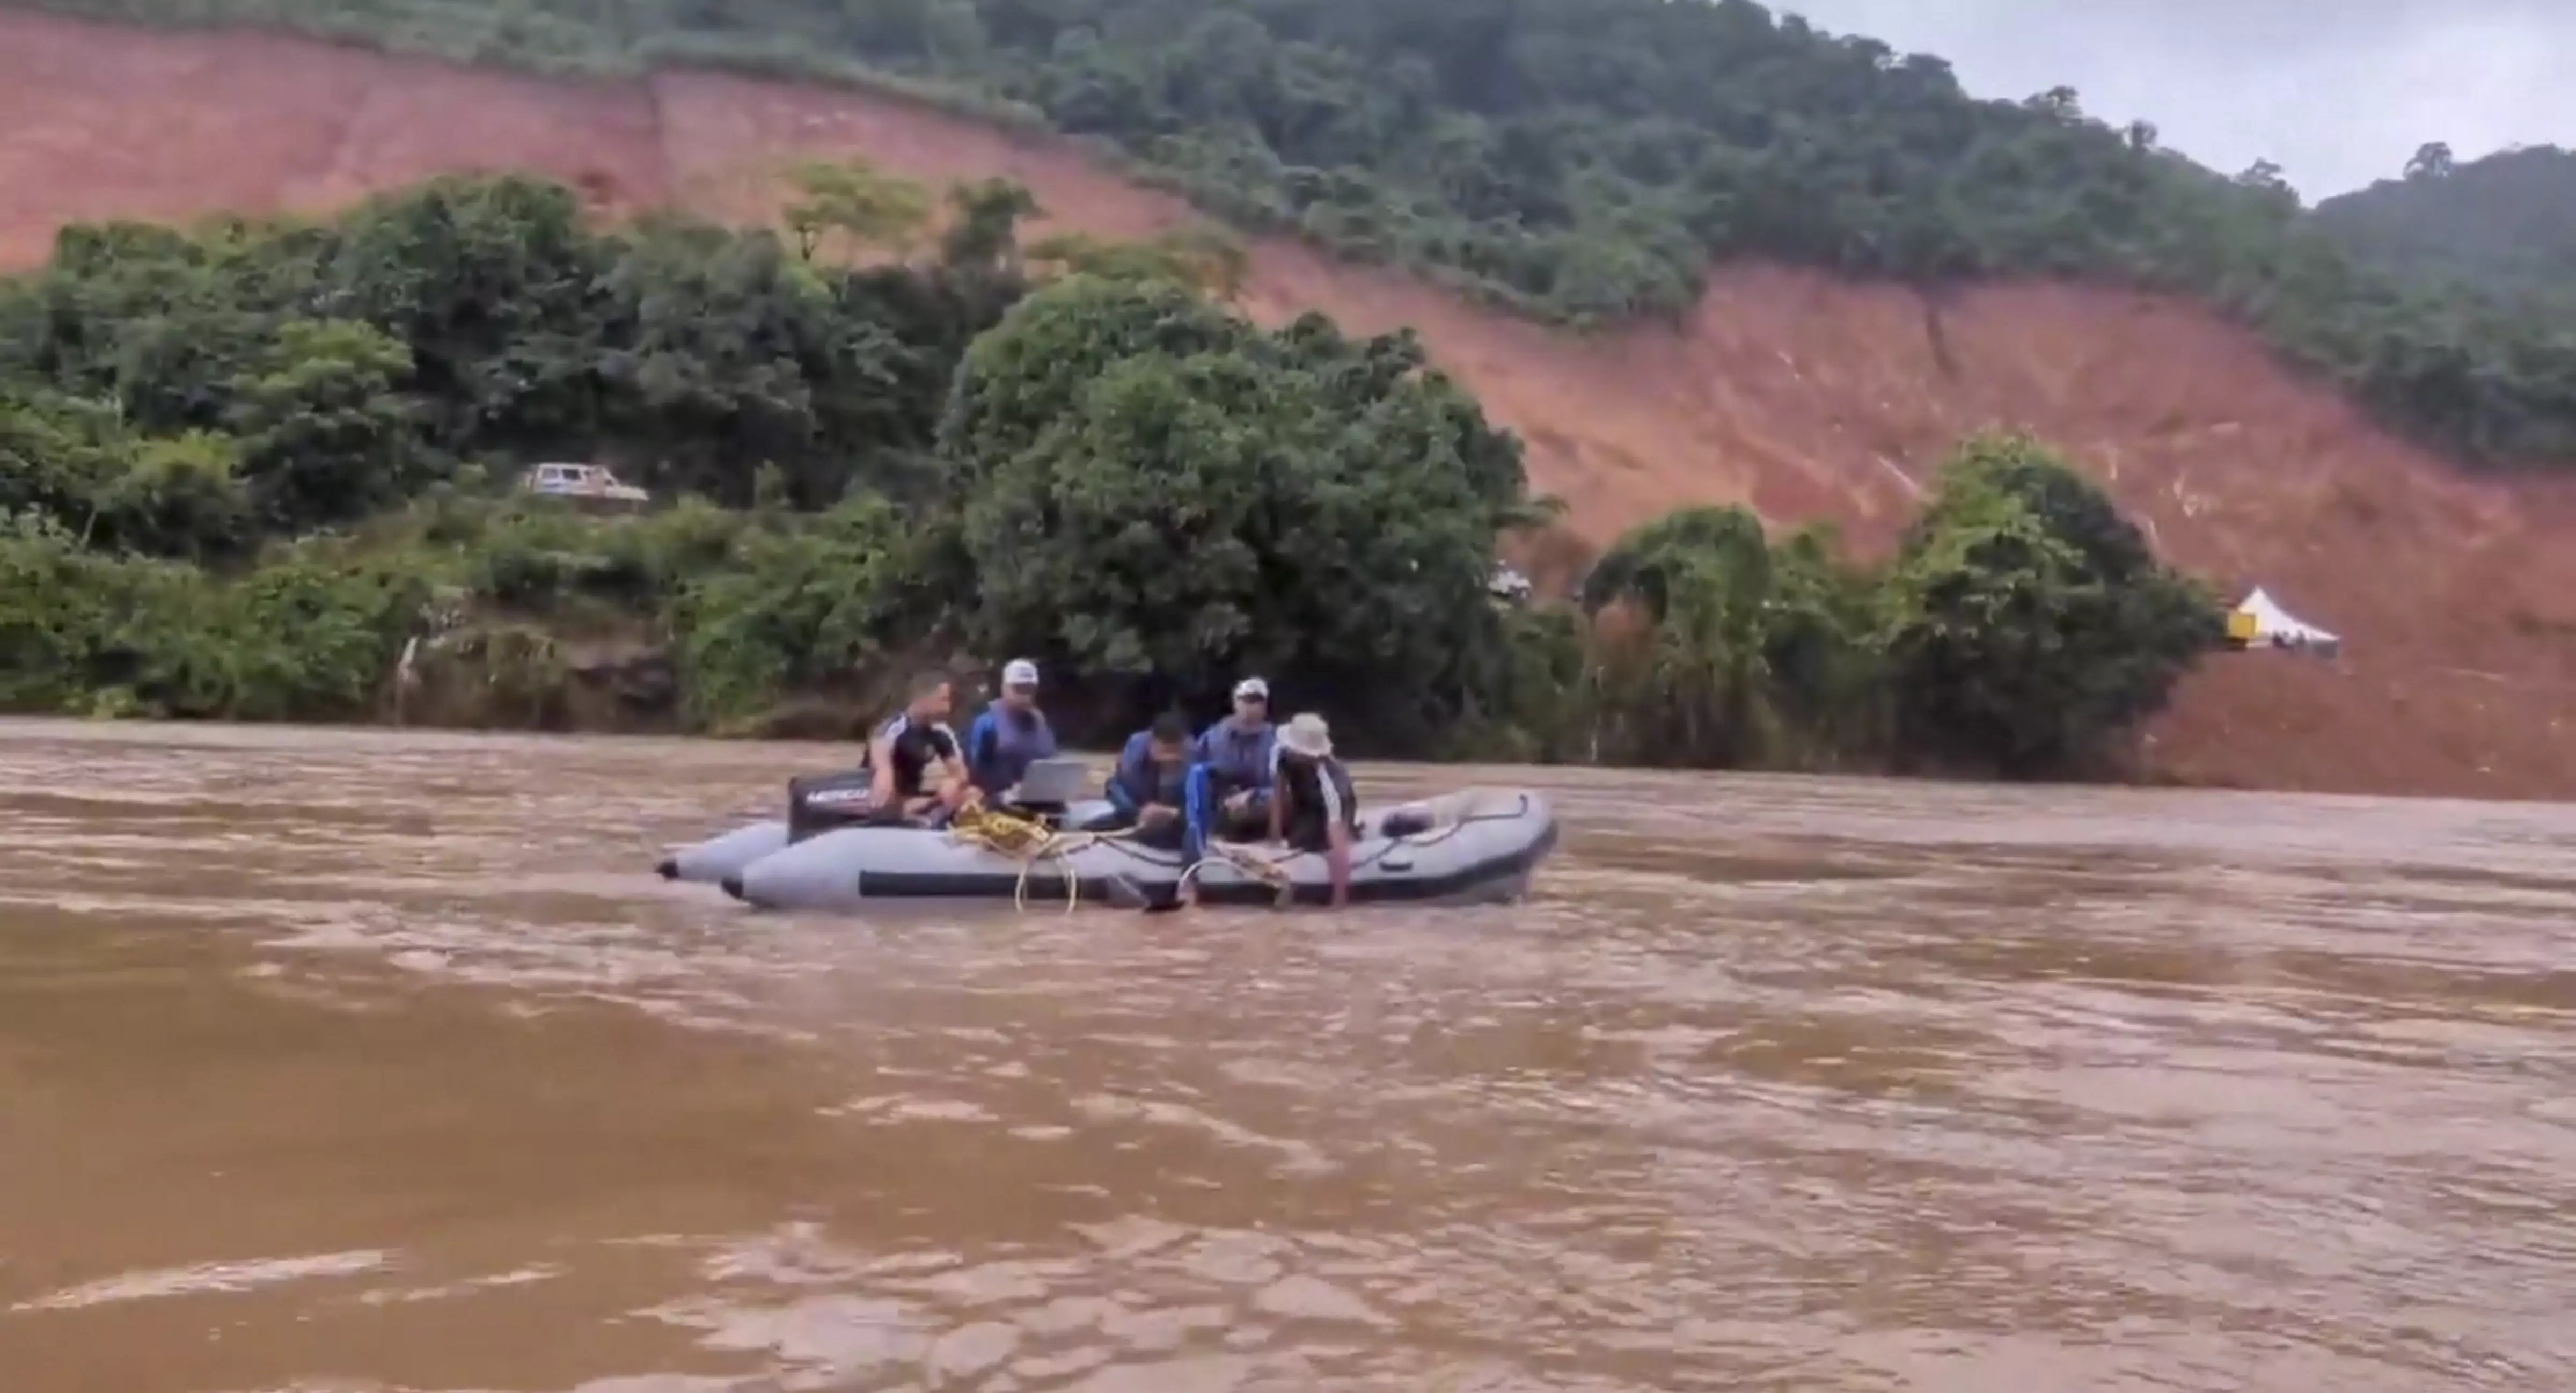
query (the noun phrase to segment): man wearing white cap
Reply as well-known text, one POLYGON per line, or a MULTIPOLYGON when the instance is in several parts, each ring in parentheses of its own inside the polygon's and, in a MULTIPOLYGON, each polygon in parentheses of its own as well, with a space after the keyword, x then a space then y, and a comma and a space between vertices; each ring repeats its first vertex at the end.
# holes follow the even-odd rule
POLYGON ((1017 784, 1032 762, 1057 755, 1057 743, 1050 726, 1037 704, 1040 677, 1036 665, 1028 659, 1013 659, 1003 669, 1001 694, 971 723, 965 744, 965 758, 973 783, 990 801, 1017 784))
POLYGON ((1303 712, 1276 731, 1276 771, 1268 813, 1272 840, 1283 841, 1301 851, 1324 853, 1331 878, 1333 906, 1346 906, 1349 900, 1352 845, 1356 838, 1359 805, 1352 779, 1333 752, 1328 725, 1320 715, 1303 712))
POLYGON ((1263 677, 1249 676, 1234 684, 1232 714, 1203 731, 1194 748, 1195 767, 1191 782, 1190 822, 1233 840, 1259 839, 1268 827, 1268 807, 1275 761, 1275 731, 1268 717, 1269 690, 1263 677))

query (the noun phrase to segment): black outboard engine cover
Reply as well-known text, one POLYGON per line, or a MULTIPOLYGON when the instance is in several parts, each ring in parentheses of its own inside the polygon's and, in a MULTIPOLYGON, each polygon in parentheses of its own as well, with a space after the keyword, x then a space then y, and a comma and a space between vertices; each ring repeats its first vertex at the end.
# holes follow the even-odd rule
POLYGON ((794 777, 789 780, 788 832, 791 845, 828 831, 869 821, 872 813, 871 774, 866 768, 834 773, 794 777))

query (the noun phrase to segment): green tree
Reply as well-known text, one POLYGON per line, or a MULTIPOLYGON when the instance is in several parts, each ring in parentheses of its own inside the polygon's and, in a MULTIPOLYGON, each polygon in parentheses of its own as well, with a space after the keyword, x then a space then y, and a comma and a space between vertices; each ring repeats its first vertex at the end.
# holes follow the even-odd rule
POLYGON ((274 341, 252 369, 230 383, 226 425, 241 442, 243 475, 258 509, 270 524, 286 531, 353 518, 412 493, 431 476, 415 449, 415 413, 394 388, 412 370, 409 349, 369 325, 353 321, 290 319, 278 324, 274 341))
POLYGON ((2181 674, 2224 637, 2220 609, 2205 589, 2157 564, 2142 537, 2093 486, 2027 438, 1988 435, 1969 442, 1948 462, 1931 505, 1906 535, 1888 582, 1886 635, 1900 736, 1909 748, 1939 760, 1966 760, 2015 777, 2080 771, 2109 753, 2112 740, 2163 705, 2181 674))
POLYGON ((1023 186, 1011 180, 994 178, 952 186, 949 192, 951 219, 941 238, 942 268, 984 284, 1014 282, 1022 273, 1018 233, 1023 223, 1044 213, 1034 196, 1023 186))
POLYGON ((134 441, 129 463, 95 494, 95 516, 107 537, 93 533, 93 542, 106 541, 144 554, 202 562, 223 562, 247 552, 258 532, 255 506, 240 476, 240 447, 231 437, 196 430, 180 436, 134 441))
POLYGON ((1031 297, 970 351, 942 432, 960 519, 958 545, 975 589, 966 629, 979 651, 1035 652, 1080 671, 1127 679, 1139 708, 1171 698, 1212 705, 1235 674, 1262 671, 1292 700, 1363 718, 1358 740, 1407 741, 1462 710, 1464 674, 1501 640, 1484 587, 1494 565, 1494 518, 1521 495, 1516 449, 1441 380, 1420 375, 1409 350, 1387 341, 1349 343, 1306 323, 1271 336, 1165 282, 1114 282, 1079 275, 1031 297))
POLYGON ((1078 273, 1111 280, 1169 280, 1221 301, 1232 302, 1240 296, 1249 268, 1249 253, 1240 241, 1212 229, 1193 228, 1170 232, 1142 242, 1104 240, 1081 232, 1060 233, 1040 240, 1028 249, 1028 258, 1045 269, 1053 279, 1078 273))
POLYGON ((1632 757, 1708 767, 1803 765, 1876 754, 1881 671, 1869 631, 1875 600, 1870 578, 1840 562, 1828 533, 1803 531, 1774 548, 1756 516, 1739 507, 1686 508, 1633 530, 1600 558, 1586 578, 1582 604, 1596 619, 1609 605, 1633 605, 1644 625, 1642 643, 1611 647, 1608 666, 1596 676, 1614 744, 1632 757))
POLYGON ((337 318, 362 320, 402 343, 412 356, 411 390, 430 446, 458 456, 499 451, 553 458, 585 452, 600 434, 600 330, 615 317, 602 283, 617 244, 588 230, 572 189, 526 176, 436 178, 362 203, 327 233, 316 294, 337 318))
POLYGON ((667 221, 637 232, 607 276, 608 289, 632 313, 631 328, 600 364, 614 418, 610 434, 640 466, 639 480, 654 488, 696 491, 734 507, 749 506, 759 465, 777 465, 793 501, 807 509, 829 506, 868 465, 873 449, 926 443, 930 404, 902 392, 912 351, 887 324, 847 313, 838 293, 851 273, 802 263, 766 234, 739 235, 709 226, 667 221))
POLYGON ((793 691, 845 687, 901 636, 901 622, 910 610, 920 540, 882 500, 861 497, 844 502, 806 529, 744 533, 724 565, 686 581, 672 608, 685 699, 694 718, 719 730, 753 720, 793 691))
POLYGON ((137 438, 116 404, 73 400, 37 393, 13 400, 0 394, 0 511, 49 517, 95 548, 191 559, 220 559, 246 549, 257 531, 249 496, 237 475, 240 451, 229 437, 195 430, 174 438, 137 438))
MULTIPOLYGON (((2545 313, 2563 334, 2576 319, 2576 152, 2549 146, 2516 148, 2461 162, 2444 142, 2424 144, 2404 167, 2403 176, 2319 203, 2314 220, 2338 244, 2366 264, 2440 285, 2461 287, 2545 313)), ((2517 375, 2546 382, 2548 373, 2525 366, 2517 375)))
POLYGON ((884 174, 863 160, 819 161, 799 162, 789 176, 798 193, 784 210, 784 221, 796 239, 798 254, 809 261, 828 249, 846 257, 884 251, 899 259, 908 254, 928 223, 934 208, 929 192, 915 182, 884 174))
POLYGON ((81 548, 76 537, 50 516, 0 511, 0 712, 57 712, 95 688, 92 679, 98 651, 133 595, 125 568, 106 556, 81 548))
POLYGON ((371 710, 425 589, 418 579, 317 554, 290 556, 229 583, 155 605, 126 629, 122 674, 147 709, 165 715, 260 721, 353 719, 371 710))

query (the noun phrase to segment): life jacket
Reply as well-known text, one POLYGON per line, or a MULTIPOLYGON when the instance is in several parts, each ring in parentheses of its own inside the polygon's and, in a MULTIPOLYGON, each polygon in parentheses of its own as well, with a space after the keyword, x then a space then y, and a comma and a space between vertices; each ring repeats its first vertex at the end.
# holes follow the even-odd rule
POLYGON ((1247 730, 1229 718, 1212 725, 1198 737, 1196 760, 1208 767, 1212 791, 1220 798, 1240 790, 1267 790, 1272 783, 1276 730, 1268 721, 1247 730))
POLYGON ((996 699, 969 728, 968 761, 973 783, 988 795, 996 795, 1018 783, 1032 762, 1055 755, 1058 748, 1050 726, 1042 713, 1034 709, 1020 710, 996 699))
POLYGON ((1131 812, 1150 803, 1178 809, 1184 807, 1192 759, 1185 748, 1180 759, 1162 762, 1154 757, 1152 732, 1144 731, 1132 735, 1123 748, 1117 765, 1110 778, 1108 794, 1125 811, 1131 812))

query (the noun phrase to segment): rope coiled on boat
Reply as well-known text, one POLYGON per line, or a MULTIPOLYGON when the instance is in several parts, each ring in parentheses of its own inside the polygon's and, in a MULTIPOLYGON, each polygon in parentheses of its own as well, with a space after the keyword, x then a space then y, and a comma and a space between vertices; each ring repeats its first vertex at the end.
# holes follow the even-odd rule
MULTIPOLYGON (((1069 914, 1080 905, 1081 884, 1069 858, 1093 846, 1134 836, 1138 829, 1065 833, 1029 816, 992 809, 974 801, 956 814, 946 830, 952 841, 973 845, 1022 863, 1014 891, 1015 909, 1027 910, 1027 886, 1032 875, 1042 864, 1060 865, 1066 885, 1066 910, 1069 914)), ((1204 867, 1223 862, 1273 888, 1281 905, 1293 900, 1294 886, 1280 860, 1264 857, 1247 847, 1211 841, 1208 854, 1188 867, 1175 883, 1176 894, 1189 886, 1204 867)))
POLYGON ((1015 909, 1027 910, 1027 885, 1037 867, 1050 862, 1060 864, 1066 887, 1066 913, 1077 909, 1080 901, 1080 880, 1069 857, 1091 846, 1132 836, 1132 831, 1064 833, 1033 817, 987 808, 977 801, 956 813, 947 830, 951 840, 977 846, 1022 863, 1014 892, 1015 909))

